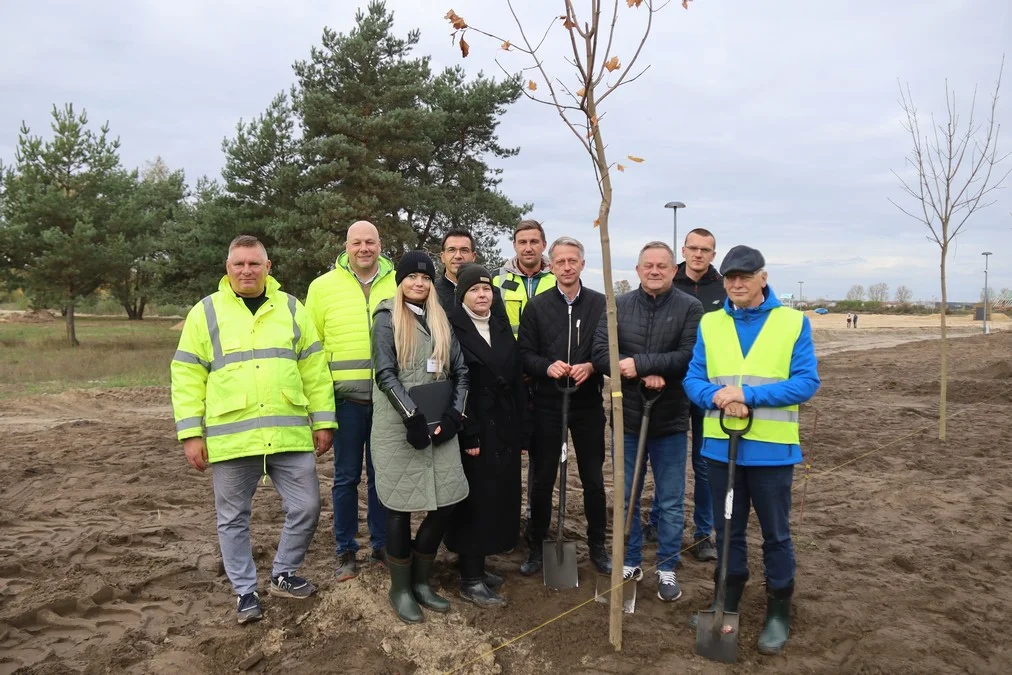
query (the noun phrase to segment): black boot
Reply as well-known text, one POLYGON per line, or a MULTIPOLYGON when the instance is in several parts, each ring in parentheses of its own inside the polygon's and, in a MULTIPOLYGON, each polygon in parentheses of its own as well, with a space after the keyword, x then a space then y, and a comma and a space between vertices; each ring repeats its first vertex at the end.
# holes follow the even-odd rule
POLYGON ((612 565, 610 556, 604 543, 594 543, 589 545, 589 556, 592 563, 600 574, 610 574, 612 570, 612 565))
POLYGON ((500 576, 494 574, 486 570, 484 574, 483 580, 485 584, 490 590, 497 591, 504 583, 504 579, 500 576))
POLYGON ((466 578, 461 581, 460 596, 482 608, 501 606, 506 605, 506 600, 493 590, 489 588, 481 578, 466 578))
POLYGON ((411 568, 411 590, 418 604, 430 610, 442 613, 448 612, 451 607, 450 602, 435 593, 430 584, 430 576, 436 554, 422 554, 415 551, 411 568))
POLYGON ((528 548, 528 555, 526 560, 521 564, 520 569, 521 574, 525 576, 531 576, 539 572, 543 565, 543 541, 544 537, 535 537, 529 529, 524 535, 528 548))
POLYGON ((788 587, 781 589, 767 589, 767 607, 764 625, 758 640, 758 650, 760 654, 769 655, 775 655, 781 652, 788 639, 789 635, 791 600, 794 589, 793 579, 788 587))
MULTIPOLYGON (((724 607, 724 612, 738 612, 738 608, 744 591, 745 585, 748 579, 748 575, 735 575, 729 574, 727 578, 727 585, 725 594, 724 607)), ((690 628, 695 629, 698 624, 698 613, 694 613, 689 622, 690 628)), ((716 587, 715 583, 714 595, 709 608, 710 611, 715 611, 717 607, 716 587)))
POLYGON ((412 558, 400 559, 388 555, 387 562, 391 578, 391 585, 388 597, 392 606, 401 620, 409 624, 423 622, 423 614, 411 591, 412 558))

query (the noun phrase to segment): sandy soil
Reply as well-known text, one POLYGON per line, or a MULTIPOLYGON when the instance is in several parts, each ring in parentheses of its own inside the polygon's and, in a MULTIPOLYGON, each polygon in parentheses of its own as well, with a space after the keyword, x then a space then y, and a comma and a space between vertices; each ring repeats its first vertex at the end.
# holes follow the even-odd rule
MULTIPOLYGON (((4 440, 5 470, 0 473, 0 673, 222 673, 246 666, 251 672, 488 673, 586 672, 590 673, 751 672, 817 673, 1012 672, 1012 643, 1003 617, 1012 597, 1006 578, 1012 559, 1009 537, 1012 463, 1008 448, 1012 332, 953 340, 948 442, 936 439, 938 344, 917 333, 874 334, 871 321, 856 332, 815 325, 820 351, 851 350, 822 358, 823 390, 803 410, 803 438, 810 467, 796 472, 794 527, 799 566, 793 632, 784 656, 761 658, 754 649, 763 610, 762 586, 751 582, 743 603, 738 668, 720 667, 696 657, 688 616, 710 599, 712 566, 688 558, 679 573, 685 597, 670 606, 657 601, 653 574, 642 583, 636 615, 626 616, 624 650, 616 654, 607 643, 607 611, 593 601, 491 654, 487 653, 592 598, 594 579, 582 540, 582 507, 574 469, 568 535, 581 541, 581 587, 556 593, 516 572, 524 551, 490 560, 492 569, 507 577, 508 608, 485 612, 456 599, 453 567, 441 565, 437 577, 454 602, 454 611, 412 628, 398 623, 386 605, 384 570, 367 565, 352 583, 334 583, 328 460, 319 463, 325 498, 324 513, 304 571, 322 590, 307 602, 266 599, 267 618, 244 629, 234 625, 232 598, 218 558, 209 478, 187 469, 173 436, 166 388, 75 391, 0 401, 0 435, 4 440), (921 340, 882 349, 878 340, 921 340)), ((254 547, 262 579, 267 574, 281 520, 279 500, 271 489, 261 489, 254 504, 254 547)), ((753 529, 750 549, 753 580, 762 579, 758 534, 753 529)))

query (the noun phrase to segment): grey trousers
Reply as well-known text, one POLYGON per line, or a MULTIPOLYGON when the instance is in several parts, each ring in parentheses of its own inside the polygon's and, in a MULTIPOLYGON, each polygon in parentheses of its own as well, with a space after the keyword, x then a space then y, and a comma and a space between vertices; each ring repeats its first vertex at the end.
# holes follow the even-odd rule
MULTIPOLYGON (((213 463, 212 473, 217 519, 217 529, 225 570, 237 595, 243 595, 257 590, 257 573, 253 559, 250 532, 252 500, 264 470, 265 456, 253 456, 213 463)), ((286 452, 266 456, 266 471, 281 498, 285 519, 271 575, 295 573, 302 564, 317 525, 321 507, 320 491, 314 452, 286 452)))

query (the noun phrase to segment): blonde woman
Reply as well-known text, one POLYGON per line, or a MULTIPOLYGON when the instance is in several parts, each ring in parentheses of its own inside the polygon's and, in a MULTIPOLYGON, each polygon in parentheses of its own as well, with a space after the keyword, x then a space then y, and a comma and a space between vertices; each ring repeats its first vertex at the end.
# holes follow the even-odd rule
POLYGON ((387 554, 391 576, 390 601, 401 620, 412 624, 423 620, 420 605, 437 612, 448 612, 451 604, 432 590, 429 580, 436 552, 449 524, 453 506, 468 496, 468 483, 462 467, 456 434, 462 425, 467 396, 468 376, 465 362, 433 286, 435 271, 433 262, 423 251, 406 252, 396 267, 397 290, 393 299, 383 301, 374 312, 373 351, 375 368, 374 407, 371 441, 378 497, 387 510, 387 554), (441 415, 431 428, 418 406, 431 402, 412 400, 411 389, 442 380, 449 380, 453 387, 441 415), (411 512, 428 511, 412 542, 411 531, 411 512))

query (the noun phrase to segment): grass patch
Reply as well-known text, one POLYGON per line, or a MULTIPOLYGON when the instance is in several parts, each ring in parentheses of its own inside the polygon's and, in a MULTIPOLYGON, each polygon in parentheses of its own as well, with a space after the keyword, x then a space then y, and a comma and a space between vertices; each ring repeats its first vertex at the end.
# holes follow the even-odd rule
POLYGON ((169 364, 179 338, 179 332, 170 329, 179 319, 146 319, 142 321, 129 321, 119 318, 89 317, 76 320, 78 338, 82 344, 74 349, 66 343, 65 324, 61 321, 41 323, 0 323, 0 397, 59 392, 71 388, 142 386, 167 386, 169 382, 169 364))

